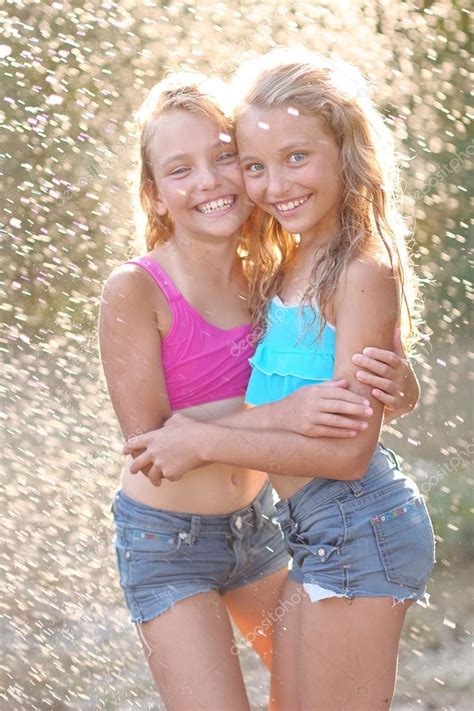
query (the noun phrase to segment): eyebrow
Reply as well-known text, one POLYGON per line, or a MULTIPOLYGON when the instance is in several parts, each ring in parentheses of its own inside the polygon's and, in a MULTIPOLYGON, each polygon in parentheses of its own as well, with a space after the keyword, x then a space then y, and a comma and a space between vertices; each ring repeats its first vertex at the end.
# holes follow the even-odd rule
MULTIPOLYGON (((189 156, 191 154, 183 152, 180 152, 168 158, 163 162, 162 167, 164 167, 169 164, 179 160, 181 160, 189 156)), ((232 147, 233 140, 229 143, 221 140, 217 141, 213 144, 212 149, 219 147, 224 146, 232 147)))
MULTIPOLYGON (((280 154, 284 154, 293 149, 298 148, 305 148, 313 146, 313 143, 308 141, 302 141, 298 142, 288 143, 276 152, 280 154)), ((256 159, 254 156, 248 155, 250 156, 244 155, 245 156, 240 155, 240 161, 246 161, 256 159)))

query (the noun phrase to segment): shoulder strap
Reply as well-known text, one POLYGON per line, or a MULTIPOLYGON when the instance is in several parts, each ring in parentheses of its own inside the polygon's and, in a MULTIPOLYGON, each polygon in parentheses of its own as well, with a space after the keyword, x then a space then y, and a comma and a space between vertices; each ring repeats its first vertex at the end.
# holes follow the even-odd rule
POLYGON ((169 301, 174 300, 181 296, 181 294, 162 267, 154 260, 146 256, 144 256, 129 260, 125 264, 135 264, 145 269, 153 278, 165 295, 169 301))

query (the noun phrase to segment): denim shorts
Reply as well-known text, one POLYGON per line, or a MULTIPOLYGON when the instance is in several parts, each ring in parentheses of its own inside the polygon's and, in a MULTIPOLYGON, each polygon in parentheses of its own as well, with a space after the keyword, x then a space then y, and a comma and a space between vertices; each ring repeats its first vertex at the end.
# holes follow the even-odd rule
POLYGON ((195 594, 215 590, 222 594, 228 591, 259 580, 288 566, 289 558, 285 548, 273 501, 271 485, 268 481, 249 506, 227 515, 198 515, 172 512, 147 506, 130 498, 120 490, 116 495, 112 507, 116 528, 116 552, 120 581, 133 622, 143 622, 165 612, 177 602, 195 594))
POLYGON ((344 481, 314 479, 289 498, 276 504, 278 518, 284 534, 285 544, 293 560, 289 577, 303 586, 313 603, 329 597, 343 597, 349 600, 355 597, 392 597, 395 603, 408 599, 421 600, 428 604, 429 597, 425 589, 435 561, 435 550, 433 529, 425 502, 414 482, 400 471, 396 457, 390 450, 378 445, 364 477, 360 480, 344 481))

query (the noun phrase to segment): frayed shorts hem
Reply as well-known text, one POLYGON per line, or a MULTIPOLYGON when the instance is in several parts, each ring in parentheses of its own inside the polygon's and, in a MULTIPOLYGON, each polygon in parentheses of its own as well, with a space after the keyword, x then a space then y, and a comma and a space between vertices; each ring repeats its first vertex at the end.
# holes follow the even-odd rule
POLYGON ((394 605, 409 601, 417 602, 429 608, 430 602, 430 595, 426 592, 420 592, 413 591, 409 592, 403 591, 398 592, 394 591, 390 591, 377 592, 358 590, 336 590, 332 588, 321 585, 319 583, 302 581, 296 577, 292 577, 290 572, 290 578, 302 585, 305 591, 312 603, 320 602, 325 599, 335 598, 344 598, 350 603, 353 599, 362 597, 383 598, 392 598, 394 605))

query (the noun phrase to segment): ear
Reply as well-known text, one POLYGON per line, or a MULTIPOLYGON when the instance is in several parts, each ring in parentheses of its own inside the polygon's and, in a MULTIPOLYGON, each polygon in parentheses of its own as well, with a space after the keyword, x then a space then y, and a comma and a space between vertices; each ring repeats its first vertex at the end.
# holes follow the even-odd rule
POLYGON ((155 208, 156 213, 160 216, 164 216, 168 213, 167 207, 165 203, 155 182, 154 181, 153 188, 153 200, 155 208))
POLYGON ((158 195, 156 198, 155 207, 156 211, 159 216, 165 216, 168 212, 166 205, 160 198, 158 195))

